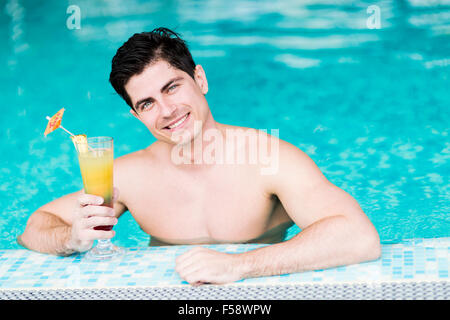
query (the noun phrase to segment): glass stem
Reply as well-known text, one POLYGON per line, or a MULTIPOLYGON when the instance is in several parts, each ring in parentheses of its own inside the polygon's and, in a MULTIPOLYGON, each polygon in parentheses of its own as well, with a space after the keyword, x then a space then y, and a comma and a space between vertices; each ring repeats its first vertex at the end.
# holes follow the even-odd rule
POLYGON ((111 244, 110 239, 99 239, 96 247, 101 250, 103 250, 109 248, 111 244))

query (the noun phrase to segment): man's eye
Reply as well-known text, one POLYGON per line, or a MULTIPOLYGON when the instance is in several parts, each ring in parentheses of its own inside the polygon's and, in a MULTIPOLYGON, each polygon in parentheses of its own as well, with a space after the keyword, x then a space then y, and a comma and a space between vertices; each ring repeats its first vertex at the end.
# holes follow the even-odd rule
POLYGON ((176 87, 177 87, 179 86, 175 84, 175 85, 170 86, 168 89, 169 92, 173 91, 176 87))
POLYGON ((145 102, 142 106, 142 110, 144 111, 150 109, 152 107, 153 103, 151 102, 145 102))

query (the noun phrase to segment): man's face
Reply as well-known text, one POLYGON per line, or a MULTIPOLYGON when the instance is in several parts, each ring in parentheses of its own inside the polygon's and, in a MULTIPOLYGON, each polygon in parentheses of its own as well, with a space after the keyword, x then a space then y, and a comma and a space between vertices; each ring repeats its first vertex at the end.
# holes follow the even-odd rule
POLYGON ((205 123, 210 112, 207 102, 204 96, 208 90, 207 80, 204 72, 201 66, 197 65, 195 72, 195 80, 185 72, 169 65, 166 61, 161 60, 145 68, 143 72, 130 78, 125 88, 137 113, 132 110, 129 111, 136 117, 148 128, 155 138, 172 144, 177 143, 186 143, 186 140, 181 141, 173 137, 179 134, 186 131, 190 133, 190 141, 200 132, 194 132, 194 121, 196 120, 205 123))

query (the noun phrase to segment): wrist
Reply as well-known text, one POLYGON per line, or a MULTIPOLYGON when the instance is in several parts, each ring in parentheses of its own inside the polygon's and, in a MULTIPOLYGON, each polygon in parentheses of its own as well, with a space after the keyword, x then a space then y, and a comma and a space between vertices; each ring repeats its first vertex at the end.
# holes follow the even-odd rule
POLYGON ((241 279, 245 278, 249 278, 252 277, 252 264, 247 253, 238 253, 240 254, 235 254, 235 258, 234 265, 236 270, 238 270, 238 274, 239 274, 241 279))
POLYGON ((71 227, 67 227, 69 228, 68 236, 66 239, 66 241, 64 241, 62 250, 61 255, 70 255, 80 250, 78 250, 79 245, 77 245, 77 241, 74 239, 72 234, 71 233, 71 227))
POLYGON ((83 252, 88 250, 92 247, 93 243, 93 241, 85 241, 78 238, 76 234, 72 228, 72 226, 67 226, 67 230, 66 234, 67 236, 66 241, 64 241, 62 254, 66 255, 70 255, 77 252, 83 252))

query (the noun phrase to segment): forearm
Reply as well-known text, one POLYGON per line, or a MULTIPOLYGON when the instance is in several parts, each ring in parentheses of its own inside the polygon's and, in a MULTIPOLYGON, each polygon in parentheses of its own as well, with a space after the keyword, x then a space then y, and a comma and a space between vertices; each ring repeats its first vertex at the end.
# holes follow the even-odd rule
POLYGON ((60 218, 50 213, 43 211, 38 211, 33 214, 28 221, 26 228, 23 234, 18 236, 17 242, 21 245, 31 250, 43 253, 66 256, 75 252, 75 250, 71 248, 70 242, 71 236, 71 226, 66 223, 60 218))
POLYGON ((287 241, 239 254, 239 263, 245 278, 274 275, 307 271, 357 263, 378 258, 379 254, 379 248, 375 240, 365 232, 350 224, 344 216, 332 216, 314 223, 291 239, 287 241))

